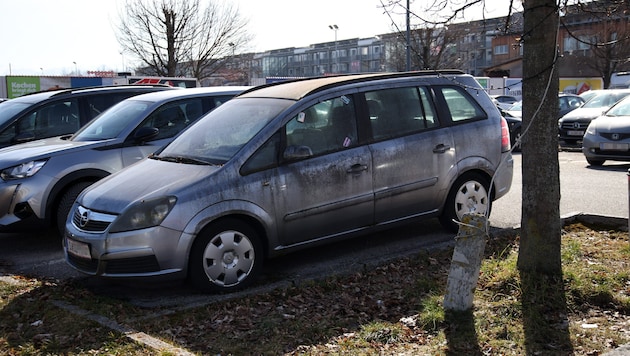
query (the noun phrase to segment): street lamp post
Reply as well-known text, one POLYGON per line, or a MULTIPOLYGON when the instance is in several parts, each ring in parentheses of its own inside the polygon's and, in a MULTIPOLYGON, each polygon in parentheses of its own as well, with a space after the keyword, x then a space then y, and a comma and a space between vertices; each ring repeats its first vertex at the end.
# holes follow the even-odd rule
MULTIPOLYGON (((339 28, 336 24, 332 24, 334 25, 329 25, 329 28, 334 31, 335 37, 335 66, 338 66, 338 58, 337 39, 337 32, 339 28)), ((333 73, 332 66, 331 66, 330 72, 333 73)))
POLYGON ((73 61, 73 63, 75 67, 75 76, 78 76, 79 75, 78 71, 77 62, 75 61, 73 61))

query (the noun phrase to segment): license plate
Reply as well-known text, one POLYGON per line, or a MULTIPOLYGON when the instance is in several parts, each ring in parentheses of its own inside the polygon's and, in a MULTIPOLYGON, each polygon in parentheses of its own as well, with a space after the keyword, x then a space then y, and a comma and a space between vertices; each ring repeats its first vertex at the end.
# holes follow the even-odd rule
POLYGON ((568 131, 568 135, 571 136, 584 136, 585 131, 568 131))
POLYGON ((68 253, 70 253, 78 257, 86 259, 91 259, 90 249, 88 244, 81 242, 76 241, 69 238, 66 239, 67 243, 67 249, 68 253))
POLYGON ((600 143, 600 149, 602 150, 617 151, 628 151, 629 147, 629 144, 625 143, 600 143))

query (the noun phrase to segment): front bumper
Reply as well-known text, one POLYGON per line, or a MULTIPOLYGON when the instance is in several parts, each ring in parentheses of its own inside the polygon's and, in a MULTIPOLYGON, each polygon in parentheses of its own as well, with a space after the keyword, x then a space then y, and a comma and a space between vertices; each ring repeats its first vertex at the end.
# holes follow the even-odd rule
POLYGON ((586 158, 596 160, 628 161, 630 161, 630 140, 626 139, 622 141, 617 141, 607 140, 599 136, 590 135, 586 134, 582 144, 582 151, 586 158))
POLYGON ((159 226, 140 230, 116 233, 111 234, 107 232, 93 233, 80 230, 69 219, 63 241, 64 255, 69 265, 82 273, 90 275, 111 278, 147 278, 165 280, 180 279, 185 277, 189 249, 187 241, 191 240, 190 236, 177 231, 159 226))

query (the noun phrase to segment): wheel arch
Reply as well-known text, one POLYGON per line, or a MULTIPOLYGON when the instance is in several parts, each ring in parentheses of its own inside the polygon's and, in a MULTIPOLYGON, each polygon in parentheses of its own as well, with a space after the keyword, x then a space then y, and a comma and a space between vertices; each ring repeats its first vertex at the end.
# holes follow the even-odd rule
POLYGON ((198 213, 187 225, 184 232, 192 236, 191 241, 189 241, 187 255, 190 256, 190 250, 198 236, 211 227, 212 225, 224 220, 235 219, 240 221, 254 229, 260 238, 264 253, 264 260, 271 254, 269 250, 275 235, 273 232, 275 228, 275 220, 273 216, 259 206, 246 201, 236 200, 228 200, 210 206, 198 213))
POLYGON ((72 186, 78 183, 83 182, 95 183, 97 181, 111 174, 107 171, 96 169, 85 169, 70 173, 62 178, 54 185, 49 194, 46 205, 46 217, 50 224, 54 224, 55 222, 54 216, 59 203, 65 192, 72 186))

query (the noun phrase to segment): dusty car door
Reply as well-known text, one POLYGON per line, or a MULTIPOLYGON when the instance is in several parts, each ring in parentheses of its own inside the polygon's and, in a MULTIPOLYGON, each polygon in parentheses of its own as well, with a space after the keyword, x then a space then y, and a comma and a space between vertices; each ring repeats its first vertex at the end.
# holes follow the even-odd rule
POLYGON ((287 147, 283 158, 284 162, 279 165, 275 182, 275 197, 278 231, 283 244, 289 245, 315 239, 330 237, 342 233, 359 229, 371 225, 373 218, 372 172, 371 156, 368 148, 358 142, 356 118, 352 96, 342 96, 321 102, 298 113, 285 127, 287 147))
POLYGON ((374 91, 365 93, 374 143, 369 146, 373 157, 373 179, 375 199, 375 223, 379 224, 438 211, 441 203, 440 197, 448 187, 449 176, 455 175, 455 148, 450 129, 442 127, 435 112, 430 89, 426 87, 405 87, 374 91))

